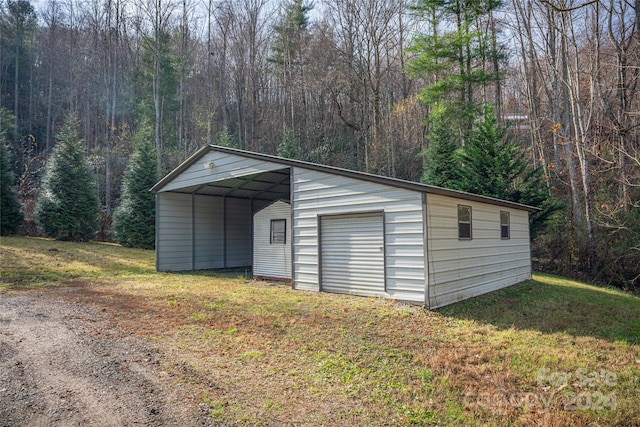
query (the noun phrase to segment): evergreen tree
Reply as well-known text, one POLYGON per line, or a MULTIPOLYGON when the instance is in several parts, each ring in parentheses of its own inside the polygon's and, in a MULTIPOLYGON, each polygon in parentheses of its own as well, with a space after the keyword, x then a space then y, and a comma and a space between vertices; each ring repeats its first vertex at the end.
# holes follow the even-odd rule
POLYGON ((286 103, 283 107, 281 119, 286 127, 292 130, 294 135, 299 135, 303 132, 307 118, 305 86, 305 64, 307 60, 305 56, 305 47, 309 40, 309 13, 313 7, 304 0, 291 0, 283 4, 283 14, 274 28, 274 35, 271 55, 268 59, 273 65, 272 70, 280 80, 282 90, 281 95, 286 103))
POLYGON ((155 248, 155 196, 149 190, 157 181, 157 168, 155 150, 151 143, 152 133, 148 130, 138 134, 140 139, 136 144, 123 178, 121 201, 113 216, 113 228, 115 240, 124 246, 151 249, 155 248))
POLYGON ((501 79, 499 67, 504 62, 504 49, 497 40, 495 32, 488 35, 482 23, 491 18, 493 13, 501 6, 503 0, 417 0, 412 8, 427 21, 430 32, 419 34, 414 37, 408 50, 414 54, 408 65, 412 74, 426 79, 427 83, 421 91, 420 98, 426 106, 440 101, 448 105, 448 119, 457 129, 464 142, 467 139, 475 118, 486 99, 480 99, 481 91, 501 79))
POLYGON ((459 189, 460 179, 459 173, 460 167, 456 152, 460 146, 460 142, 446 117, 447 109, 443 104, 437 104, 433 108, 429 117, 430 130, 427 136, 429 143, 428 148, 421 153, 424 159, 424 171, 420 182, 428 184, 453 189, 459 189))
MULTIPOLYGON (((20 136, 30 132, 29 125, 29 110, 31 106, 28 100, 33 78, 33 59, 36 55, 33 35, 37 33, 38 25, 38 19, 35 9, 28 0, 9 0, 0 3, 0 62, 2 66, 0 103, 12 112, 14 121, 13 128, 20 136)), ((11 141, 12 135, 5 135, 11 141)))
POLYGON ((226 127, 220 132, 219 132, 216 138, 215 144, 224 147, 234 148, 238 148, 236 141, 233 136, 226 127))
POLYGON ((313 8, 312 4, 308 4, 303 0, 293 0, 284 6, 285 10, 284 15, 281 19, 279 24, 275 26, 275 36, 273 44, 273 53, 269 60, 274 63, 284 67, 291 67, 300 61, 298 57, 309 24, 309 19, 308 14, 313 8))
POLYGON ((100 207, 97 192, 95 186, 95 178, 86 157, 84 144, 78 134, 78 120, 73 116, 68 116, 56 136, 57 143, 46 165, 36 206, 35 217, 37 222, 45 235, 60 240, 85 241, 92 239, 95 235, 98 228, 100 207))
POLYGON ((180 106, 178 97, 179 79, 179 62, 173 50, 175 39, 167 29, 157 28, 152 37, 146 37, 142 39, 140 60, 134 71, 133 79, 136 96, 135 114, 138 122, 155 123, 154 135, 155 147, 159 175, 166 168, 172 169, 169 158, 169 151, 179 148, 177 139, 178 131, 177 119, 180 106))
POLYGON ((286 130, 283 135, 277 146, 277 150, 276 154, 281 157, 293 159, 298 159, 299 153, 295 139, 291 130, 286 130))
POLYGON ((24 218, 21 210, 21 206, 18 199, 18 195, 14 187, 14 174, 9 157, 9 151, 6 146, 5 136, 4 131, 0 130, 0 235, 15 234, 19 229, 24 218))
POLYGON ((526 158, 526 150, 522 149, 521 144, 514 141, 508 133, 508 128, 497 123, 497 119, 489 108, 480 121, 476 123, 466 146, 457 152, 457 156, 462 165, 459 171, 460 176, 457 188, 465 191, 515 202, 541 208, 530 215, 531 230, 531 238, 535 236, 552 214, 560 208, 559 204, 549 197, 549 193, 542 176, 542 168, 532 168, 526 158))

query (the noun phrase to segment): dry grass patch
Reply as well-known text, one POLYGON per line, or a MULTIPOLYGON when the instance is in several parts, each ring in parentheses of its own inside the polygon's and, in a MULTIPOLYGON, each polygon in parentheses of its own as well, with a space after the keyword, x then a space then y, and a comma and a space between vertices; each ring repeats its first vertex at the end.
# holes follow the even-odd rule
POLYGON ((155 341, 170 357, 166 367, 181 382, 199 391, 215 422, 233 425, 536 425, 630 425, 640 419, 640 369, 636 322, 640 317, 640 303, 636 297, 545 276, 503 291, 433 312, 387 300, 295 291, 286 286, 249 280, 241 273, 154 273, 152 252, 129 250, 112 245, 59 243, 41 239, 2 239, 2 289, 12 291, 43 283, 62 286, 45 289, 57 295, 101 307, 120 331, 155 341), (19 272, 4 262, 14 256, 33 257, 38 263, 19 272), (592 377, 600 372, 616 374, 615 381, 592 377), (74 267, 74 276, 68 277, 69 266, 78 260, 84 268, 74 267), (615 394, 615 409, 602 399, 615 394), (593 410, 596 402, 608 404, 593 410), (587 395, 592 409, 585 408, 587 395))

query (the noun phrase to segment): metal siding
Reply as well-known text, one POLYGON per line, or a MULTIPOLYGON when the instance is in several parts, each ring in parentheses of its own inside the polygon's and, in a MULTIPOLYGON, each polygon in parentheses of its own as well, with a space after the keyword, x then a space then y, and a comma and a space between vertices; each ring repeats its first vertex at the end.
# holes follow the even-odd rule
POLYGON ((171 271, 190 270, 192 266, 192 228, 191 195, 171 193, 159 193, 157 200, 157 231, 156 254, 158 271, 171 271))
MULTIPOLYGON (((293 228, 292 217, 293 219, 293 206, 290 202, 289 213, 289 220, 290 242, 290 258, 292 263, 295 258, 294 247, 292 243, 293 241, 293 233, 291 232, 293 228)), ((291 264, 291 270, 290 268, 291 278, 291 285, 292 289, 295 289, 296 283, 295 270, 294 272, 293 264, 291 264)), ((293 201, 293 185, 289 185, 289 201, 293 201)), ((289 168, 289 182, 291 183, 293 179, 294 172, 293 168, 289 168)))
POLYGON ((160 266, 157 247, 159 247, 159 213, 161 208, 160 198, 158 193, 155 194, 155 213, 156 211, 154 225, 155 253, 155 261, 156 271, 160 271, 159 265, 160 266))
POLYGON ((277 170, 284 168, 281 164, 229 154, 212 151, 206 154, 200 159, 183 171, 161 189, 162 192, 175 190, 195 185, 200 185, 231 178, 269 171, 277 170), (204 166, 213 161, 214 169, 208 169, 204 166))
POLYGON ((253 274, 257 276, 288 279, 291 279, 291 209, 290 204, 282 201, 277 201, 267 207, 259 211, 254 215, 253 262, 253 274), (286 239, 285 244, 271 244, 270 239, 271 229, 270 225, 272 219, 286 219, 286 239))
POLYGON ((424 257, 422 232, 423 226, 421 193, 414 191, 308 169, 295 167, 293 176, 292 217, 295 289, 319 291, 318 223, 317 216, 361 212, 384 211, 386 266, 386 295, 392 298, 420 303, 424 303, 424 257))
POLYGON ((385 295, 384 234, 384 221, 382 213, 355 216, 321 217, 320 221, 321 249, 321 291, 371 296, 380 296, 385 295))
POLYGON ((424 265, 425 269, 424 273, 425 285, 424 300, 424 304, 426 308, 431 309, 430 291, 429 280, 429 242, 427 230, 427 194, 422 192, 422 218, 423 234, 424 256, 424 265))
POLYGON ((528 215, 526 211, 501 207, 483 203, 464 201, 444 196, 428 194, 427 214, 429 246, 428 250, 429 268, 430 306, 434 308, 515 284, 531 277, 530 248, 528 229, 528 215), (458 240, 457 235, 457 205, 461 202, 472 207, 472 240, 458 240), (511 222, 511 239, 503 240, 500 236, 500 210, 510 212, 511 222))
POLYGON ((195 269, 201 269, 220 268, 224 267, 223 256, 224 251, 223 206, 223 198, 209 196, 195 195, 195 222, 194 226, 195 232, 195 250, 194 265, 195 269))
POLYGON ((226 241, 225 262, 224 267, 228 268, 250 266, 252 261, 251 240, 252 215, 251 208, 251 201, 247 199, 227 198, 226 199, 225 225, 226 241))

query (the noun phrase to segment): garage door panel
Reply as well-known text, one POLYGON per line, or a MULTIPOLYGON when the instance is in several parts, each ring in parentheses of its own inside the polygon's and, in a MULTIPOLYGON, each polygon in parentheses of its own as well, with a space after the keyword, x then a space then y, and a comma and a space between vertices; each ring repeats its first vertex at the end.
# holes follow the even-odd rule
POLYGON ((321 287, 323 291, 364 295, 381 295, 385 292, 384 243, 384 219, 381 213, 374 214, 338 217, 334 216, 321 218, 321 287))

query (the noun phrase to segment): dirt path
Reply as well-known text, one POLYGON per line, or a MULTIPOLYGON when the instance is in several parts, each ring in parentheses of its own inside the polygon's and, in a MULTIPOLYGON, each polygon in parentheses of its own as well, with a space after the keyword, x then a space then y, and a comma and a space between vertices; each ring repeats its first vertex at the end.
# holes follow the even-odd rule
POLYGON ((45 293, 28 292, 17 295, 0 294, 0 426, 125 426, 134 425, 157 426, 194 426, 207 424, 206 409, 199 409, 195 402, 195 396, 177 384, 177 380, 163 370, 164 357, 158 350, 131 337, 124 337, 109 328, 104 315, 92 308, 63 301, 45 293))

